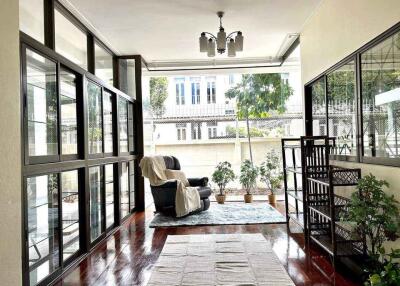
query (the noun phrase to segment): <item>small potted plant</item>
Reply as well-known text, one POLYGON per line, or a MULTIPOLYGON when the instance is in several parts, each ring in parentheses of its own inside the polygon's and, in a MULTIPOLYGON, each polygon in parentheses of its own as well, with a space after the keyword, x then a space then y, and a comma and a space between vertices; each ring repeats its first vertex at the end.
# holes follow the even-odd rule
POLYGON ((216 166, 215 170, 212 175, 212 181, 218 185, 219 189, 219 194, 216 195, 216 199, 219 204, 224 204, 226 196, 225 193, 225 189, 227 184, 235 179, 235 175, 232 169, 232 167, 230 163, 226 161, 222 162, 221 162, 216 166))
POLYGON ((281 186, 283 178, 283 173, 281 169, 280 159, 274 151, 270 151, 272 152, 267 153, 265 161, 261 163, 260 170, 260 174, 261 180, 266 184, 267 188, 270 192, 268 196, 269 203, 274 204, 276 203, 276 192, 281 186))
POLYGON ((244 195, 244 199, 245 203, 250 203, 254 200, 253 199, 251 192, 252 188, 256 187, 256 182, 259 172, 258 168, 255 166, 253 164, 250 160, 245 160, 241 165, 239 181, 245 189, 246 190, 246 194, 244 195))

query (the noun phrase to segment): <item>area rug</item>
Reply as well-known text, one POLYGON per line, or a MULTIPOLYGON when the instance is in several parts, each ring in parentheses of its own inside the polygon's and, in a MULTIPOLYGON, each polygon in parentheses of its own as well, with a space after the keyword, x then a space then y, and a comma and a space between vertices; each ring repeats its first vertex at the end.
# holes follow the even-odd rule
POLYGON ((162 214, 156 214, 149 227, 170 227, 181 226, 216 225, 259 224, 286 223, 286 218, 278 211, 270 205, 266 203, 254 203, 250 204, 231 202, 233 203, 217 204, 211 204, 209 210, 196 214, 181 218, 175 218, 170 216, 166 216, 162 214))
POLYGON ((155 266, 147 286, 176 286, 180 285, 185 286, 233 285, 276 286, 294 286, 293 282, 273 252, 269 243, 265 239, 262 234, 210 234, 206 235, 168 235, 165 245, 155 266))

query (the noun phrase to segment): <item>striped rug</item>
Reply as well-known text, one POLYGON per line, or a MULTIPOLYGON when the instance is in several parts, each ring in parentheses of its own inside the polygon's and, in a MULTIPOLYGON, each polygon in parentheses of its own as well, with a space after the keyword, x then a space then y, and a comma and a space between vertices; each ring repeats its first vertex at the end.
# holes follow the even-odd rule
POLYGON ((286 286, 293 286, 294 284, 281 264, 273 252, 268 241, 266 241, 262 234, 209 234, 205 235, 169 235, 151 276, 147 286, 173 286, 183 285, 186 286, 233 285, 286 286))

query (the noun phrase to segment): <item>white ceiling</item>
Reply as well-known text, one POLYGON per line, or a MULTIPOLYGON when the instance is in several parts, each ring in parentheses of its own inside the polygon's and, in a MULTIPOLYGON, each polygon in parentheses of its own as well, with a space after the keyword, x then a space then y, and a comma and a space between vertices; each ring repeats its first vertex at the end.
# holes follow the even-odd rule
MULTIPOLYGON (((106 41, 116 53, 123 55, 141 54, 148 63, 183 62, 209 60, 205 53, 199 53, 198 38, 203 30, 214 33, 218 31, 218 22, 217 11, 224 11, 223 25, 227 33, 237 30, 241 30, 245 38, 244 43, 244 51, 237 54, 236 61, 249 61, 260 59, 260 61, 270 62, 282 55, 282 45, 289 34, 300 33, 303 25, 316 8, 321 0, 113 0, 61 0, 67 7, 82 20, 86 21, 100 38, 106 41)), ((227 58, 226 54, 218 56, 214 59, 221 60, 227 58)))

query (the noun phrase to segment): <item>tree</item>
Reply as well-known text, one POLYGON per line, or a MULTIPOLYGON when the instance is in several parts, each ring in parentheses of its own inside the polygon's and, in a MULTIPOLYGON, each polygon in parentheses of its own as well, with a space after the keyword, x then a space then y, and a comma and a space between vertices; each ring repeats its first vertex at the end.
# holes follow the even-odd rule
POLYGON ((164 114, 165 110, 164 102, 168 96, 167 88, 168 86, 168 81, 166 77, 154 77, 150 78, 150 110, 154 117, 160 117, 164 114))
POLYGON ((250 161, 253 162, 250 134, 249 119, 254 118, 266 118, 270 116, 271 112, 283 113, 285 110, 285 104, 287 99, 293 94, 293 90, 287 82, 283 80, 281 74, 273 73, 267 74, 247 74, 242 76, 242 80, 234 87, 228 90, 225 95, 228 99, 236 98, 237 106, 238 110, 237 115, 239 119, 246 119, 248 141, 249 145, 250 161))

